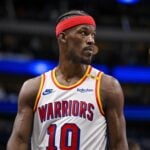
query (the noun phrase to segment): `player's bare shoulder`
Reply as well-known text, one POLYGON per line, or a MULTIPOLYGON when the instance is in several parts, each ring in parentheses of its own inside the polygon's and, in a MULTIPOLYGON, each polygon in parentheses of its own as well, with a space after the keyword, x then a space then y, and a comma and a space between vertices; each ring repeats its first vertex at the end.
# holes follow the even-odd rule
POLYGON ((26 104, 32 107, 32 108, 34 107, 34 103, 39 89, 41 81, 41 76, 37 76, 39 77, 32 78, 25 81, 22 86, 19 94, 19 100, 18 98, 19 103, 20 105, 20 103, 24 105, 25 104, 26 104))
POLYGON ((105 88, 103 89, 107 91, 105 92, 110 92, 108 91, 115 92, 119 92, 116 90, 119 90, 120 85, 119 81, 115 78, 109 75, 105 74, 103 74, 102 79, 102 84, 103 86, 101 87, 105 88))
POLYGON ((101 84, 101 93, 104 105, 107 106, 105 105, 109 105, 113 104, 112 105, 116 104, 120 102, 122 103, 124 99, 123 96, 123 94, 121 86, 118 80, 115 78, 109 75, 105 74, 103 74, 101 84))

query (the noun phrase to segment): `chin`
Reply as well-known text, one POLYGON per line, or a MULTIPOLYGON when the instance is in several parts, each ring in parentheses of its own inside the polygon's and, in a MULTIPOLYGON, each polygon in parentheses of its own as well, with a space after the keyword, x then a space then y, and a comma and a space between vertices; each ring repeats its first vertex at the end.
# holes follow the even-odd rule
POLYGON ((82 60, 81 63, 86 65, 90 65, 92 62, 92 60, 90 59, 88 60, 82 60))

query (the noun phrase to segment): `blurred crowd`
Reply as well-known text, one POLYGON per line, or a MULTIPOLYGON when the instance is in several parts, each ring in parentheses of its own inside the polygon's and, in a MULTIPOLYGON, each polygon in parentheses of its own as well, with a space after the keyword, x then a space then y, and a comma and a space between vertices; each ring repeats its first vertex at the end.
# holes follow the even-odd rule
POLYGON ((56 0, 58 1, 53 0, 49 1, 50 0, 20 0, 1 0, 0 3, 0 19, 13 19, 27 21, 48 22, 54 24, 55 22, 56 17, 60 14, 68 10, 73 9, 80 9, 85 10, 92 15, 93 15, 96 20, 97 24, 103 26, 108 27, 106 26, 115 27, 122 27, 122 23, 124 22, 129 23, 126 19, 127 16, 129 20, 130 25, 131 24, 132 28, 143 28, 148 29, 149 27, 150 22, 149 17, 149 4, 150 4, 149 0, 141 0, 138 4, 134 5, 128 5, 128 6, 117 3, 117 0, 108 0, 110 1, 104 0, 71 0, 73 1, 65 0, 56 0))

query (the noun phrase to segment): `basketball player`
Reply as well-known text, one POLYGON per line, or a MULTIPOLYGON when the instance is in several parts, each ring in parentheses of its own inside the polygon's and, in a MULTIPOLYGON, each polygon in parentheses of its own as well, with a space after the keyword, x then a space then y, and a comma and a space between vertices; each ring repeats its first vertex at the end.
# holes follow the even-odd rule
POLYGON ((96 24, 93 18, 83 11, 74 10, 66 13, 59 17, 56 26, 56 36, 58 41, 59 51, 59 63, 57 67, 45 73, 40 76, 25 82, 19 94, 18 111, 14 125, 13 131, 7 145, 7 150, 27 150, 29 147, 30 135, 31 137, 31 146, 32 150, 103 150, 107 149, 116 150, 127 150, 128 146, 126 136, 125 118, 123 112, 124 99, 122 90, 117 80, 110 76, 96 69, 90 65, 94 54, 96 54, 97 50, 95 44, 96 24))

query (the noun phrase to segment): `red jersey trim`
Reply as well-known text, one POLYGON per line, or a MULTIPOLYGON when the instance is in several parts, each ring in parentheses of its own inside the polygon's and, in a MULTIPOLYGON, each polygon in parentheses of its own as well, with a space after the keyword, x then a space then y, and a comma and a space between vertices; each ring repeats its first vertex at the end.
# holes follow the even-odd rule
POLYGON ((52 76, 52 80, 57 87, 64 90, 70 90, 76 87, 82 83, 87 77, 90 73, 92 69, 93 68, 89 65, 87 68, 87 69, 83 77, 78 81, 74 84, 69 86, 63 85, 58 82, 55 75, 55 70, 56 69, 52 70, 51 74, 52 76))
POLYGON ((45 79, 45 74, 42 74, 41 79, 40 85, 37 95, 34 106, 33 111, 35 112, 37 108, 38 103, 41 96, 41 93, 44 85, 45 79))
POLYGON ((100 94, 101 95, 100 91, 101 93, 100 87, 101 89, 101 80, 103 73, 104 72, 99 72, 97 76, 96 84, 96 88, 95 93, 96 91, 96 97, 97 103, 99 107, 99 109, 102 115, 106 115, 105 114, 103 110, 101 98, 100 94))

